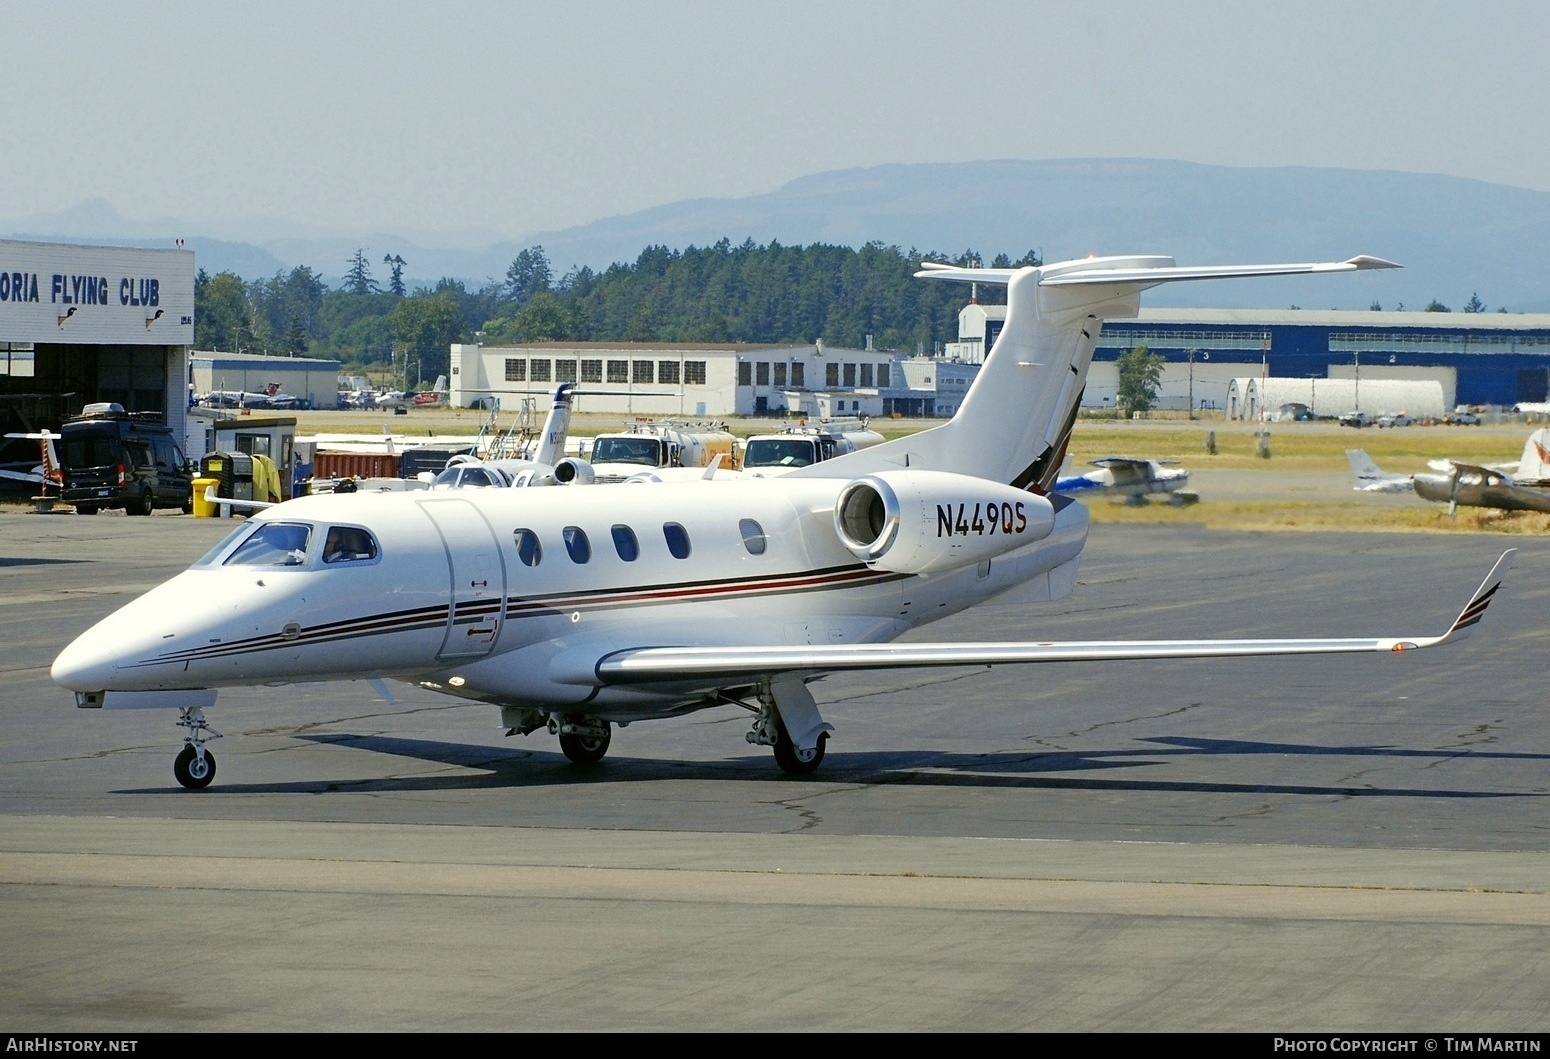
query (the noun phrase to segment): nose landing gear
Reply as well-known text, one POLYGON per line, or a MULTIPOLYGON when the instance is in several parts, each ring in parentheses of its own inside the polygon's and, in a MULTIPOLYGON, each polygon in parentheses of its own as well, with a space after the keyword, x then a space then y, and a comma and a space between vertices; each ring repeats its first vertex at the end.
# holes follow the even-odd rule
POLYGON ((179 783, 187 789, 202 789, 208 786, 214 778, 216 767, 214 755, 204 745, 208 738, 221 738, 220 734, 208 726, 200 707, 181 707, 179 711, 178 725, 188 730, 184 747, 174 760, 174 774, 179 783))

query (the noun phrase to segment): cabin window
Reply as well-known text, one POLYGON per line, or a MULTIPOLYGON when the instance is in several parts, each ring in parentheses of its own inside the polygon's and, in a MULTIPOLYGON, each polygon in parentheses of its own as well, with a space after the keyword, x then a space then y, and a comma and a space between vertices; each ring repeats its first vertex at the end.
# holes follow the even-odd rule
POLYGON ((687 559, 690 553, 690 542, 686 529, 679 523, 666 523, 663 528, 665 539, 670 552, 676 559, 687 559))
POLYGON ((536 567, 542 559, 542 548, 537 534, 533 530, 521 528, 514 530, 514 539, 518 556, 521 562, 527 567, 536 567))
POLYGON ((265 523, 239 546, 226 561, 225 565, 278 566, 299 566, 305 562, 311 530, 309 525, 288 523, 265 523))
POLYGON ((767 538, 760 524, 752 519, 741 519, 739 526, 745 548, 752 555, 763 555, 767 546, 767 538))
POLYGON ((323 563, 328 564, 376 559, 378 552, 375 540, 367 530, 356 527, 330 526, 325 539, 323 554, 323 563))
POLYGON ((622 524, 613 526, 611 532, 616 551, 620 558, 626 562, 633 562, 639 557, 639 546, 636 536, 631 528, 622 524))
POLYGON ((589 562, 591 555, 590 543, 587 534, 580 527, 568 526, 563 529, 562 536, 569 555, 574 563, 583 564, 589 562))

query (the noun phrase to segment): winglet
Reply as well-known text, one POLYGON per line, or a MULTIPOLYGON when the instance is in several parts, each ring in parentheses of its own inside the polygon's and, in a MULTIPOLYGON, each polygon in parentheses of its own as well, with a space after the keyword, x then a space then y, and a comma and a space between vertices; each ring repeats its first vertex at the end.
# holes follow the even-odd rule
POLYGON ((1358 255, 1344 262, 1358 270, 1381 269, 1393 269, 1404 268, 1400 264, 1384 259, 1368 255, 1358 255))
POLYGON ((1480 622, 1497 591, 1501 586, 1511 565, 1517 549, 1508 549, 1501 556, 1445 634, 1428 646, 1456 641, 1467 637, 1471 627, 1480 622))

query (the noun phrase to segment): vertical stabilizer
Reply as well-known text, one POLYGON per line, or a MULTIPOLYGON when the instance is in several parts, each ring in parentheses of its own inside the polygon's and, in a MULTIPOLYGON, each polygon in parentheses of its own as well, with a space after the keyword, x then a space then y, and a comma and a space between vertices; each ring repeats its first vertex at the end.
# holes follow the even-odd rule
POLYGON ((534 462, 552 467, 565 457, 569 422, 571 417, 572 383, 561 383, 554 390, 551 408, 545 421, 538 448, 533 457, 534 462))
POLYGON ((1550 481, 1550 428, 1541 428, 1534 431, 1529 435, 1514 477, 1515 481, 1521 482, 1532 481, 1537 482, 1550 481))

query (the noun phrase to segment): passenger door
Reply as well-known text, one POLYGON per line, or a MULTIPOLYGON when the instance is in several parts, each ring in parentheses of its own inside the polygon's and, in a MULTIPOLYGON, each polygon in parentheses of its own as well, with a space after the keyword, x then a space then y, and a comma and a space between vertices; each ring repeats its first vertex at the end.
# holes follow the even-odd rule
POLYGON ((449 660, 481 657, 490 653, 497 642, 504 615, 505 581, 504 561, 493 529, 478 508, 467 500, 455 498, 415 501, 435 525, 443 543, 448 565, 450 604, 447 631, 437 659, 449 660))

